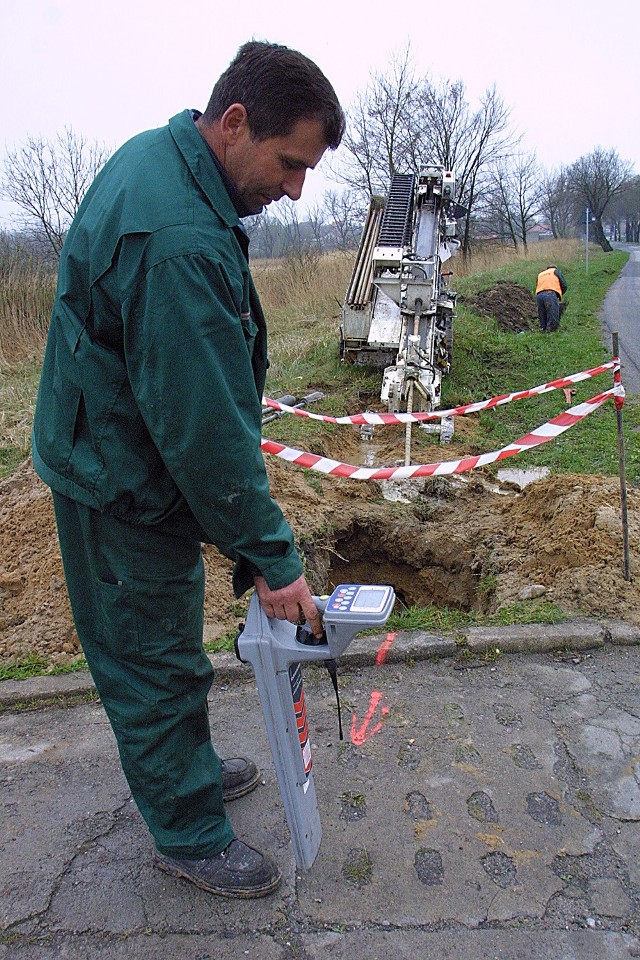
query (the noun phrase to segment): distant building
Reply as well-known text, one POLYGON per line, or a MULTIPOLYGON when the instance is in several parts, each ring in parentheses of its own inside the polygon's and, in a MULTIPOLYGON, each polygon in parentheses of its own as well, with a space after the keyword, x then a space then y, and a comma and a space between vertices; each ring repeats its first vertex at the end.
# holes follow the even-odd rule
POLYGON ((547 240, 553 239, 553 233, 550 226, 545 223, 541 224, 536 224, 529 228, 527 232, 527 239, 529 242, 547 240))

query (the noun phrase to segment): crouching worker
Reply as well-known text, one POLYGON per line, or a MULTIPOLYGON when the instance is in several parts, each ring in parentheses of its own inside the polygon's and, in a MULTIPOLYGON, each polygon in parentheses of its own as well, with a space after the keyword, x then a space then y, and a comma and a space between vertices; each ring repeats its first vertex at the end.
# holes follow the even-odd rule
POLYGON ((212 543, 234 563, 233 586, 237 598, 254 585, 267 616, 293 621, 305 617, 319 636, 323 632, 288 524, 271 496, 260 447, 261 401, 267 366, 266 325, 248 266, 248 240, 239 220, 284 197, 299 199, 307 170, 315 167, 327 149, 339 146, 345 119, 332 86, 314 63, 287 47, 249 41, 216 83, 204 114, 186 109, 164 127, 137 135, 114 154, 89 188, 64 244, 34 423, 33 457, 36 470, 52 490, 66 580, 77 631, 97 689, 112 726, 131 793, 155 841, 158 867, 223 897, 257 897, 275 891, 282 877, 274 860, 235 837, 224 804, 254 789, 260 780, 254 763, 242 756, 220 760, 211 742, 206 701, 214 673, 203 649, 204 570, 200 543, 212 543))
POLYGON ((558 329, 560 316, 560 306, 563 296, 567 290, 567 283, 562 273, 556 265, 553 264, 538 274, 536 289, 536 301, 541 332, 553 332, 558 329))

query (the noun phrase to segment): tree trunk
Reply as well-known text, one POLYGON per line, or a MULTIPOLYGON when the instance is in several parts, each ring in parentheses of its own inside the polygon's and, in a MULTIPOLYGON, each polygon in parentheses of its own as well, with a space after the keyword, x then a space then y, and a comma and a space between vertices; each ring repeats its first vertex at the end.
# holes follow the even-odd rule
POLYGON ((613 248, 606 237, 602 224, 601 217, 595 217, 593 225, 594 237, 594 241, 598 243, 604 252, 612 252, 613 248))

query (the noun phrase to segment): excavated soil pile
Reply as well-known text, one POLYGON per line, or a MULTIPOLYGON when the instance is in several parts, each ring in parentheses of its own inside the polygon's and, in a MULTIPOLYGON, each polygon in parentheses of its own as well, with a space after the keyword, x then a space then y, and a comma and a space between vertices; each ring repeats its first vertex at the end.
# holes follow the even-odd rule
MULTIPOLYGON (((549 599, 571 614, 616 618, 640 625, 639 563, 637 549, 640 536, 640 491, 630 489, 628 501, 633 582, 624 581, 618 480, 596 476, 562 475, 540 480, 517 492, 505 484, 499 493, 494 476, 476 471, 454 481, 442 478, 385 485, 328 478, 303 471, 274 458, 266 458, 272 486, 305 555, 311 587, 319 593, 340 581, 393 583, 401 604, 439 605, 490 613, 525 596, 533 585, 541 597, 527 601, 533 605, 549 599)), ((72 661, 80 652, 67 601, 58 549, 50 494, 27 463, 0 484, 0 662, 38 653, 54 664, 72 661)), ((206 614, 208 637, 215 637, 236 626, 244 611, 232 598, 229 564, 209 545, 204 549, 207 575, 206 614)), ((367 446, 378 465, 401 458, 402 439, 394 452, 388 439, 382 449, 360 443, 355 433, 342 439, 336 433, 332 456, 353 461, 358 449, 367 446)))
POLYGON ((502 331, 516 333, 534 328, 537 322, 537 310, 535 296, 526 287, 511 281, 497 281, 493 286, 482 291, 472 298, 465 298, 464 302, 475 312, 485 316, 494 317, 502 331))

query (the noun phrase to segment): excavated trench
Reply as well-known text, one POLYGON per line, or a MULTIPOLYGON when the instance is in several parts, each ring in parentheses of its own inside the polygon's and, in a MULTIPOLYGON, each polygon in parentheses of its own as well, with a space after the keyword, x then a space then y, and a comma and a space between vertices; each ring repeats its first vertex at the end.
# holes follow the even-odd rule
POLYGON ((444 537, 436 524, 421 523, 415 518, 410 527, 406 522, 393 522, 389 516, 367 516, 365 511, 336 533, 333 547, 325 553, 327 563, 326 580, 330 588, 340 583, 384 583, 394 586, 399 608, 431 605, 485 613, 487 607, 487 594, 482 587, 486 550, 477 550, 462 537, 444 537))
MULTIPOLYGON (((618 478, 580 475, 540 476, 522 490, 507 477, 475 470, 463 477, 383 483, 345 480, 313 474, 272 457, 265 458, 272 491, 291 526, 303 556, 309 585, 318 594, 341 582, 390 583, 398 595, 398 607, 432 605, 491 614, 510 604, 551 602, 568 614, 616 618, 640 625, 639 563, 637 545, 640 541, 640 490, 628 488, 631 582, 623 576, 618 478)), ((80 651, 65 590, 50 493, 27 461, 0 485, 0 662, 36 654, 54 665, 73 661, 80 651)), ((389 427, 365 436, 356 428, 314 433, 310 426, 304 448, 317 454, 368 467, 404 463, 404 428, 389 427)), ((236 629, 247 599, 233 600, 230 563, 208 544, 203 547, 206 572, 205 617, 209 640, 236 629)), ((535 325, 535 301, 529 291, 496 285, 495 290, 482 291, 469 307, 496 317, 502 329, 516 333, 535 325)), ((457 417, 453 442, 446 452, 422 430, 413 430, 412 460, 419 463, 459 457, 476 452, 474 418, 457 417)), ((362 393, 359 409, 376 408, 378 397, 362 393)), ((535 459, 524 458, 523 468, 535 469, 535 459)))
MULTIPOLYGON (((451 523, 457 512, 457 496, 461 482, 425 478, 413 480, 365 481, 342 490, 336 498, 342 508, 318 542, 311 538, 304 544, 306 562, 315 588, 324 592, 341 583, 385 583, 394 586, 399 608, 431 605, 469 611, 487 612, 490 598, 482 585, 488 583, 484 573, 489 569, 489 551, 483 541, 469 535, 468 525, 451 523)), ((382 428, 364 440, 357 429, 332 437, 331 450, 321 450, 324 454, 367 467, 403 464, 404 429, 382 428)), ((437 443, 420 449, 422 459, 438 459, 443 450, 437 443)), ((332 492, 326 480, 322 496, 333 504, 332 492)), ((423 441, 424 435, 416 428, 416 438, 423 441)))

